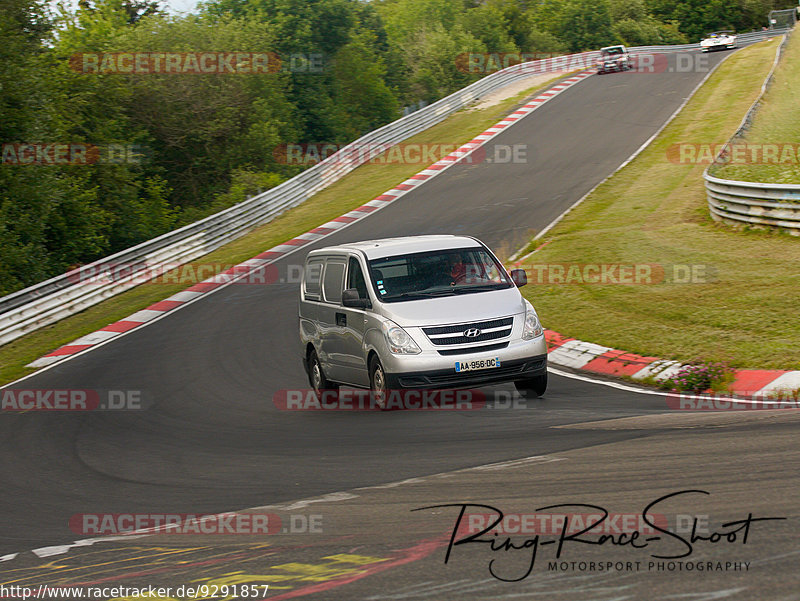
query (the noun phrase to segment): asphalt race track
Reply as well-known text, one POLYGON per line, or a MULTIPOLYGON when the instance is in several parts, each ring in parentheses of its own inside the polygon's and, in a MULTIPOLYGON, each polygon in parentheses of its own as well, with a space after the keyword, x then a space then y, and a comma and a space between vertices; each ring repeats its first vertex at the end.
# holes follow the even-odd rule
MULTIPOLYGON (((545 504, 531 498, 539 490, 550 503, 564 502, 564 494, 581 503, 618 502, 626 511, 642 511, 644 504, 672 490, 712 487, 718 505, 706 505, 711 516, 797 515, 797 452, 783 453, 791 427, 779 418, 693 425, 690 431, 657 417, 667 410, 664 398, 552 374, 545 398, 520 405, 462 412, 279 412, 272 396, 281 389, 307 387, 297 336, 297 284, 232 285, 113 342, 34 376, 17 386, 38 389, 88 388, 142 391, 148 409, 129 412, 61 413, 50 412, 0 415, 0 556, 20 552, 19 557, 0 564, 0 582, 14 582, 20 574, 53 582, 183 583, 218 572, 264 574, 253 567, 267 555, 273 567, 285 561, 312 565, 322 558, 350 554, 353 563, 322 576, 271 582, 270 595, 315 594, 314 599, 473 599, 538 598, 538 594, 572 599, 639 598, 640 594, 693 593, 686 576, 665 571, 648 579, 647 573, 546 574, 546 578, 502 585, 485 571, 489 558, 479 550, 464 551, 461 563, 443 564, 442 537, 453 527, 454 511, 424 515, 409 510, 431 504, 471 499, 473 503, 504 503, 524 512, 545 504), (292 511, 292 501, 539 455, 519 468, 461 472, 440 481, 369 490, 344 504, 319 502, 326 533, 287 538, 276 551, 272 544, 188 537, 179 541, 104 543, 39 560, 29 550, 87 538, 68 529, 70 516, 87 513, 207 513, 270 505, 292 511), (553 427, 638 416, 653 420, 633 427, 553 427), (733 458, 743 443, 753 446, 746 472, 733 458), (712 451, 703 446, 712 435, 717 473, 701 458, 712 451), (154 549, 180 549, 180 561, 169 563, 154 549), (155 566, 134 576, 119 576, 132 566, 155 566), (357 575, 353 583, 329 588, 323 584, 357 575), (633 458, 649 456, 649 469, 633 458), (176 564, 197 565, 195 573, 176 564)), ((278 263, 278 272, 285 280, 314 246, 390 236, 434 233, 474 234, 496 249, 515 250, 610 173, 655 132, 705 76, 705 70, 594 75, 564 92, 489 142, 490 146, 526 144, 527 162, 458 164, 402 199, 278 263)), ((753 525, 750 544, 734 552, 714 547, 715 560, 762 560, 761 598, 797 598, 790 570, 776 567, 765 558, 783 556, 798 544, 786 521, 753 525)), ((726 595, 688 598, 752 598, 754 577, 731 583, 723 572, 704 589, 726 595)), ((692 53, 712 66, 729 55, 692 53)), ((600 558, 602 551, 593 549, 573 552, 579 559, 600 558)), ((671 507, 671 513, 690 513, 690 507, 671 507)), ((486 390, 511 394, 511 385, 486 390)), ((349 560, 324 559, 341 567, 349 560)))

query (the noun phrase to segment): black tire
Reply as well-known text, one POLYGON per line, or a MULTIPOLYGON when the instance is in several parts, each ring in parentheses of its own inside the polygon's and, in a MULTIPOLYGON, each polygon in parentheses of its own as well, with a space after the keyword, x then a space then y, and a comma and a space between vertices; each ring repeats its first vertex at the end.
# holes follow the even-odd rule
POLYGON ((377 407, 383 411, 387 410, 387 402, 388 388, 386 382, 386 377, 382 365, 377 357, 373 357, 370 362, 369 367, 369 377, 371 397, 375 400, 377 407))
POLYGON ((514 383, 519 393, 526 397, 534 398, 543 396, 547 388, 548 380, 547 372, 543 373, 545 374, 524 380, 516 381, 514 383))
POLYGON ((315 350, 311 350, 308 359, 308 376, 311 387, 319 400, 322 400, 322 395, 323 391, 338 391, 339 386, 338 383, 332 382, 327 379, 325 375, 315 350))

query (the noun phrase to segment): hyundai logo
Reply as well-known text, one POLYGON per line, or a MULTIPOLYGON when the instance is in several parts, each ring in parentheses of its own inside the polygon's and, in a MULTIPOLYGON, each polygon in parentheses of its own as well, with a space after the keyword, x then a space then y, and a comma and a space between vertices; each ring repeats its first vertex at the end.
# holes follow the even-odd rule
POLYGON ((468 338, 473 338, 477 337, 481 335, 481 330, 477 328, 471 328, 464 331, 463 335, 468 338))

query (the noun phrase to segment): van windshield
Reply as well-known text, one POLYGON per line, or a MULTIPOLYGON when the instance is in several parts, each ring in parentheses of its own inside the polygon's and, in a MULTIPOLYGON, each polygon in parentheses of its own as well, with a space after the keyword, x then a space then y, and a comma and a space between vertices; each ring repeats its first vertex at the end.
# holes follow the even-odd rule
POLYGON ((440 250, 381 258, 370 261, 370 277, 378 298, 385 302, 394 302, 460 294, 476 293, 512 287, 513 283, 504 268, 487 252, 481 248, 472 248, 440 250))

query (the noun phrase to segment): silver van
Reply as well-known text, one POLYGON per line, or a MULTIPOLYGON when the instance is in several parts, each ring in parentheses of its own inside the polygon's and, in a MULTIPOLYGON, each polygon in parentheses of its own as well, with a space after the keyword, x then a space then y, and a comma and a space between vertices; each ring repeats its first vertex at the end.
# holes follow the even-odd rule
POLYGON ((524 270, 507 271, 493 253, 479 240, 466 236, 430 235, 358 242, 314 250, 307 255, 300 295, 299 313, 303 363, 315 393, 337 389, 340 384, 368 388, 378 394, 400 389, 462 388, 513 381, 519 391, 527 396, 541 396, 547 388, 547 349, 542 327, 533 307, 516 288, 528 283, 524 270))

